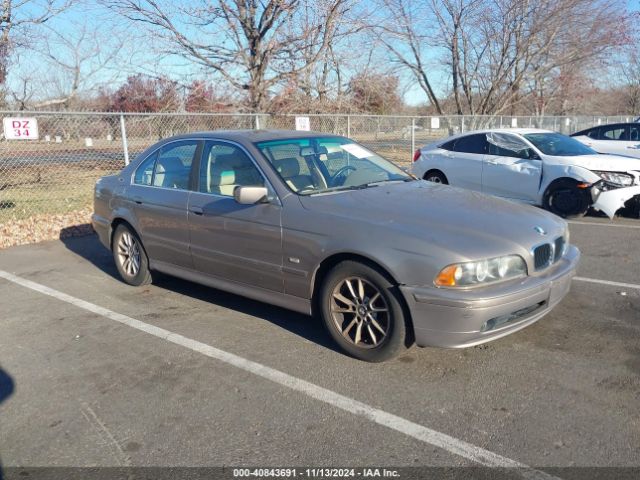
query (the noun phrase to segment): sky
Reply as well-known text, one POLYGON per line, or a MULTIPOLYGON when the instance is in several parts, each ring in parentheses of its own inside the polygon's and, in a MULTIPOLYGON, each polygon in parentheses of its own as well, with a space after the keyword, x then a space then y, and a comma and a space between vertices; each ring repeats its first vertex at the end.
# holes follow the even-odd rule
MULTIPOLYGON (((102 69, 93 75, 88 85, 116 88, 130 75, 141 71, 153 74, 164 74, 176 78, 180 78, 187 83, 189 77, 206 78, 206 73, 183 58, 160 56, 143 33, 140 27, 125 26, 120 18, 112 11, 101 5, 95 0, 80 0, 79 4, 48 22, 45 26, 60 33, 63 38, 73 40, 81 33, 81 25, 87 25, 87 30, 95 39, 86 43, 97 42, 106 50, 118 48, 119 64, 113 68, 102 69)), ((12 88, 20 88, 24 78, 30 78, 35 97, 45 97, 55 95, 52 90, 63 90, 64 86, 54 84, 66 81, 53 78, 60 77, 60 69, 54 70, 41 59, 43 33, 36 31, 29 40, 35 46, 30 50, 25 50, 17 57, 10 71, 9 83, 12 88), (44 89, 43 85, 53 85, 44 89)), ((387 61, 382 53, 376 61, 382 69, 399 76, 403 85, 405 101, 411 106, 426 103, 425 94, 413 80, 409 74, 387 61)), ((447 90, 446 75, 437 62, 439 53, 435 51, 427 55, 426 62, 433 65, 434 87, 439 95, 447 90)), ((24 8, 27 15, 37 10, 44 0, 34 0, 24 8)), ((629 11, 640 11, 640 0, 626 0, 629 11)), ((70 60, 63 47, 53 48, 55 54, 60 60, 70 60)), ((87 71, 94 70, 100 59, 87 61, 85 67, 87 71)), ((365 9, 367 2, 361 2, 365 9)))

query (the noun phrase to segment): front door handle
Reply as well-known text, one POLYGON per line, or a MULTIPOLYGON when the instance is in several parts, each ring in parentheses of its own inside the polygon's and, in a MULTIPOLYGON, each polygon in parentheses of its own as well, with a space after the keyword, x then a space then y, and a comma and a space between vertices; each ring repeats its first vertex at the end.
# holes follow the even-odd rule
POLYGON ((190 212, 196 215, 203 215, 204 212, 202 207, 196 206, 191 206, 190 208, 190 212))
POLYGON ((142 197, 138 196, 135 196, 134 195, 133 200, 136 204, 140 204, 144 203, 142 201, 142 197))
POLYGON ((497 161, 493 160, 487 160, 487 163, 491 165, 497 165, 498 163, 497 161))

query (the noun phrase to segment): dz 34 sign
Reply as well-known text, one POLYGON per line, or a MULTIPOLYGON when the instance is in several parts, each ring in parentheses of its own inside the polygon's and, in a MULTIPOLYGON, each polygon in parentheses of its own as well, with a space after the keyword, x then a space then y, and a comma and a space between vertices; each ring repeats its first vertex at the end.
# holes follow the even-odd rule
POLYGON ((38 130, 37 119, 32 117, 7 117, 3 118, 4 136, 6 140, 34 140, 38 139, 38 130))

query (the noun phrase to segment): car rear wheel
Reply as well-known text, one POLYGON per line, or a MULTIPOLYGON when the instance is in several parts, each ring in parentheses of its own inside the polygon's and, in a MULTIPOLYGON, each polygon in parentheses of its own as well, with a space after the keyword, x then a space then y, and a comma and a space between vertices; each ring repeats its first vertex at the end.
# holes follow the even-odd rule
POLYGON ((359 262, 346 261, 337 265, 327 276, 321 288, 320 295, 321 315, 326 328, 341 349, 356 358, 371 362, 379 362, 395 357, 407 348, 407 329, 405 317, 397 287, 378 271, 359 262))
POLYGON ((545 194, 543 201, 543 206, 548 210, 555 214, 564 218, 578 218, 584 216, 587 212, 590 206, 588 195, 588 190, 578 188, 577 183, 569 180, 558 182, 550 187, 545 194))
POLYGON ((427 172, 424 176, 424 180, 429 181, 434 183, 447 184, 448 184, 448 181, 445 175, 441 172, 436 170, 434 170, 427 172))
POLYGON ((149 269, 147 255, 137 234, 125 225, 122 224, 117 227, 113 237, 113 254, 117 269, 122 279, 127 283, 134 286, 139 286, 151 283, 151 273, 149 269))

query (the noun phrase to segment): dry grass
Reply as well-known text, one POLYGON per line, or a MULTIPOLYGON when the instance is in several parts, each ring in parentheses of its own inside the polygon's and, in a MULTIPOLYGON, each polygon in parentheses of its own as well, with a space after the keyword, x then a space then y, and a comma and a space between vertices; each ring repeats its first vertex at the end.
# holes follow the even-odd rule
POLYGON ((94 162, 75 162, 74 164, 36 165, 5 170, 4 178, 0 178, 0 224, 12 221, 29 218, 35 215, 67 213, 85 209, 92 205, 93 197, 93 191, 96 180, 100 177, 117 171, 117 167, 101 166, 94 162))

